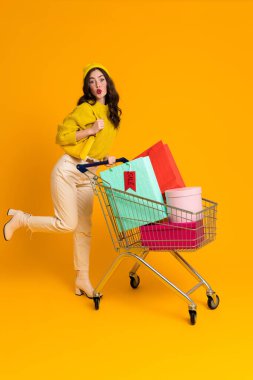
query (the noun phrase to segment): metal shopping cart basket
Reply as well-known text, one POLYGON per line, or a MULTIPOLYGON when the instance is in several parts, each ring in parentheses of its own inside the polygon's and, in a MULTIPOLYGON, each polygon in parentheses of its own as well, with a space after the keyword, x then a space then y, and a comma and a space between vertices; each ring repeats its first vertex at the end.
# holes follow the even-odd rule
MULTIPOLYGON (((197 306, 190 296, 195 291, 202 286, 206 288, 207 304, 210 309, 216 309, 219 304, 219 297, 203 277, 180 255, 180 251, 196 251, 214 240, 216 235, 217 203, 202 198, 203 209, 196 213, 174 207, 123 191, 112 188, 110 184, 88 170, 89 167, 107 164, 108 160, 96 163, 76 165, 78 170, 87 175, 87 171, 93 175, 88 175, 95 194, 98 198, 111 238, 114 248, 118 255, 95 289, 93 298, 96 310, 100 309, 100 292, 119 264, 125 258, 132 258, 136 261, 129 273, 131 287, 135 289, 139 286, 140 280, 137 271, 142 264, 149 269, 164 283, 172 289, 187 302, 191 325, 196 324, 197 306), (146 258, 150 251, 169 251, 197 281, 196 285, 186 292, 182 290, 147 262, 146 258)), ((115 162, 127 162, 126 158, 120 158, 115 162)))

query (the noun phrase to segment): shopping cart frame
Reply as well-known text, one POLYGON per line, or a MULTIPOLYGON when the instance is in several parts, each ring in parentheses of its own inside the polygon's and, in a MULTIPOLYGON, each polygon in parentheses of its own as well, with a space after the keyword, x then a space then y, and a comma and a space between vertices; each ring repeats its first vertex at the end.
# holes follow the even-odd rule
MULTIPOLYGON (((118 254, 94 290, 93 299, 95 305, 95 309, 98 310, 100 305, 101 291, 121 262, 126 258, 132 258, 135 262, 129 273, 130 284, 133 289, 139 288, 140 278, 137 273, 140 266, 143 265, 147 268, 160 280, 167 286, 177 293, 180 297, 188 303, 188 309, 190 317, 190 324, 195 325, 197 316, 197 305, 190 296, 194 292, 199 288, 203 286, 206 290, 207 302, 209 309, 213 310, 217 308, 219 304, 219 297, 209 284, 185 259, 179 252, 182 251, 194 251, 201 248, 215 239, 216 235, 217 203, 204 198, 202 199, 204 209, 197 213, 195 213, 175 207, 169 207, 164 203, 157 202, 140 196, 112 188, 110 184, 89 170, 90 167, 108 164, 108 161, 77 165, 77 169, 89 178, 94 192, 98 199, 115 250, 118 254), (168 219, 173 212, 177 218, 181 215, 190 220, 199 216, 203 219, 207 218, 208 233, 205 232, 205 238, 198 242, 197 246, 193 247, 186 247, 179 249, 169 249, 162 247, 154 249, 158 252, 163 251, 171 253, 174 258, 198 281, 192 288, 185 292, 146 261, 146 258, 152 249, 144 245, 139 236, 138 227, 125 231, 123 223, 127 221, 120 213, 115 198, 123 200, 127 203, 127 197, 137 205, 151 209, 159 210, 165 207, 168 213, 168 219)), ((115 162, 127 162, 126 158, 120 158, 115 162)), ((129 218, 128 222, 136 219, 129 218)))

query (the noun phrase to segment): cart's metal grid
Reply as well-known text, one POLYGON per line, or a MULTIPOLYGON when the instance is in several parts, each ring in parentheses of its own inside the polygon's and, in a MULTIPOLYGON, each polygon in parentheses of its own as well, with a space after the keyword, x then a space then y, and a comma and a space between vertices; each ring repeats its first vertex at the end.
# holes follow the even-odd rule
POLYGON ((202 286, 206 288, 207 302, 209 309, 216 309, 219 303, 219 297, 204 278, 179 254, 179 251, 184 251, 191 252, 201 248, 215 239, 216 235, 217 203, 211 201, 206 199, 202 199, 203 208, 200 212, 196 213, 170 206, 137 195, 112 188, 109 183, 103 180, 98 176, 91 172, 87 168, 80 170, 81 166, 94 166, 91 164, 87 165, 78 165, 77 167, 80 171, 89 173, 88 178, 90 179, 93 190, 99 201, 110 235, 114 248, 118 255, 95 289, 93 299, 95 304, 95 308, 99 309, 100 298, 100 293, 107 282, 122 260, 130 257, 134 259, 135 263, 129 273, 131 288, 137 288, 140 282, 137 271, 142 264, 150 270, 164 283, 172 289, 188 303, 191 324, 196 324, 197 306, 190 296, 195 291, 202 286), (182 265, 199 282, 192 288, 185 292, 158 271, 145 260, 151 249, 149 247, 150 244, 157 251, 166 251, 171 253, 182 265), (148 225, 153 218, 151 217, 153 213, 161 213, 161 220, 152 223, 153 226, 168 227, 168 220, 172 217, 178 221, 187 222, 191 227, 180 227, 187 232, 183 242, 178 240, 177 234, 168 240, 163 237, 159 237, 159 231, 155 236, 151 233, 148 238, 148 241, 144 242, 139 227, 129 228, 129 223, 137 223, 140 225, 148 225), (196 234, 194 239, 188 237, 192 230, 196 234), (187 246, 187 239, 191 241, 191 246, 187 246), (164 219, 164 210, 168 214, 164 219), (196 227, 192 227, 192 222, 196 223, 196 227), (124 212, 122 214, 122 204, 124 208, 124 212), (141 214, 137 211, 141 208, 141 214), (128 223, 128 229, 124 228, 128 223))

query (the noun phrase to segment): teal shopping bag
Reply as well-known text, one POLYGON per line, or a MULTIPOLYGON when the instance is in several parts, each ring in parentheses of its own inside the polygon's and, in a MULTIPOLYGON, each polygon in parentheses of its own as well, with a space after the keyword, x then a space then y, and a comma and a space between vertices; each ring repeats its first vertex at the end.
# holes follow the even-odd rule
POLYGON ((153 222, 167 218, 167 211, 166 207, 163 203, 163 199, 154 171, 149 157, 142 157, 121 165, 113 167, 107 170, 99 172, 105 186, 107 196, 119 230, 121 232, 153 222), (112 189, 108 188, 109 184, 112 189), (137 196, 142 197, 142 198, 135 197, 137 196), (154 202, 160 202, 158 204, 154 202))

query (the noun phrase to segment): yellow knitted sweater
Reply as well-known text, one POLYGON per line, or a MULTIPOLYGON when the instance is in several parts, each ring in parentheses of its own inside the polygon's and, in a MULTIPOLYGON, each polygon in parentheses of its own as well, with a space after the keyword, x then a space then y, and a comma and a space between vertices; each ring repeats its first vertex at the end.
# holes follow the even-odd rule
POLYGON ((74 157, 84 159, 88 156, 97 159, 102 159, 107 156, 116 136, 118 130, 114 126, 108 118, 108 105, 104 105, 98 101, 93 105, 87 102, 85 102, 75 108, 63 121, 60 125, 59 123, 56 138, 56 143, 62 146, 65 152, 66 153, 74 157), (78 141, 76 141, 76 132, 88 128, 92 126, 97 119, 104 119, 104 129, 95 135, 97 136, 91 136, 78 141))

